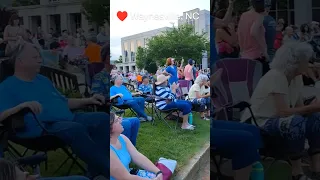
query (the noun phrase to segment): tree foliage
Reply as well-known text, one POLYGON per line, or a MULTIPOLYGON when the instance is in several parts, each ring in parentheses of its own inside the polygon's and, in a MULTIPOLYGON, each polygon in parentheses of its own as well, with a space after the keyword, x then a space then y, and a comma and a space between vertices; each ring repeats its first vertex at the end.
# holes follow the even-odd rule
POLYGON ((191 58, 200 63, 202 55, 202 51, 205 50, 209 51, 210 50, 209 46, 209 42, 206 38, 206 34, 198 34, 194 33, 194 28, 189 25, 184 25, 177 28, 173 28, 172 30, 169 30, 160 35, 152 37, 147 43, 146 54, 147 58, 145 59, 162 65, 164 60, 169 57, 172 57, 178 59, 183 59, 181 58, 187 59, 191 58))
POLYGON ((108 0, 84 0, 82 4, 83 8, 82 14, 83 13, 84 13, 89 21, 91 21, 97 23, 97 25, 102 26, 106 23, 110 24, 110 1, 108 0))

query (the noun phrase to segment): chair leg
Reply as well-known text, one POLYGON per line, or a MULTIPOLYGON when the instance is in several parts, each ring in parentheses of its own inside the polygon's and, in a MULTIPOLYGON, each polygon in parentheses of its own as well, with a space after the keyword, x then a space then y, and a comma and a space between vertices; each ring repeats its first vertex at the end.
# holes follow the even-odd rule
POLYGON ((79 163, 76 157, 74 157, 72 153, 69 153, 71 152, 67 150, 69 149, 63 148, 63 151, 67 154, 69 158, 73 160, 76 165, 77 165, 85 174, 87 170, 79 163))

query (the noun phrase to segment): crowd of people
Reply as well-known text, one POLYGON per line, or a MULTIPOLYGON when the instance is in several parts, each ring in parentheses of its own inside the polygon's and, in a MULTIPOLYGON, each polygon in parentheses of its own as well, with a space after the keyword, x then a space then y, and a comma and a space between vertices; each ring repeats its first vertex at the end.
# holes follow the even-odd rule
POLYGON ((229 58, 244 58, 259 61, 263 66, 263 75, 256 86, 250 99, 251 109, 258 124, 246 124, 251 117, 249 109, 242 114, 240 122, 213 119, 211 127, 211 146, 214 152, 224 158, 231 159, 235 180, 248 180, 253 178, 252 173, 253 169, 260 168, 260 173, 264 176, 259 150, 265 147, 261 131, 272 137, 279 137, 286 146, 287 156, 290 162, 293 180, 315 180, 320 178, 319 144, 317 140, 320 134, 320 120, 319 116, 320 106, 319 101, 315 98, 310 102, 306 103, 302 94, 304 86, 304 76, 318 82, 318 70, 314 63, 315 48, 310 42, 319 35, 319 22, 311 22, 300 26, 292 25, 287 25, 283 19, 276 20, 269 15, 271 1, 250 0, 251 8, 242 14, 239 20, 233 18, 233 12, 234 0, 230 0, 228 9, 217 10, 212 16, 212 23, 213 33, 211 37, 216 43, 211 46, 211 57, 213 62, 229 58), (310 172, 303 171, 301 159, 302 153, 306 147, 304 143, 308 140, 308 153, 310 157, 310 172))

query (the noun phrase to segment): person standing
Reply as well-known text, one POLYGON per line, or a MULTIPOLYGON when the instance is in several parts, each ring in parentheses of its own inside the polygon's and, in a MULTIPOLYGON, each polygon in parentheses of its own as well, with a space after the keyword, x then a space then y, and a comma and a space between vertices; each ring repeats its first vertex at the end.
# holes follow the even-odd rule
POLYGON ((267 50, 267 46, 265 36, 265 29, 263 23, 265 16, 271 8, 266 5, 264 1, 258 0, 251 0, 252 7, 246 12, 241 15, 240 20, 238 26, 238 37, 240 48, 240 57, 244 58, 256 60, 262 63, 263 67, 263 74, 269 71, 269 56, 267 50))
MULTIPOLYGON (((265 36, 267 47, 267 52, 270 59, 271 62, 275 53, 274 44, 274 43, 276 39, 276 33, 277 35, 276 27, 277 25, 275 20, 271 15, 270 17, 269 12, 266 13, 268 13, 267 16, 265 16, 263 23, 263 25, 265 29, 265 36)), ((269 1, 270 2, 266 2, 266 7, 269 8, 271 7, 271 2, 269 1)))
POLYGON ((10 18, 9 20, 9 24, 5 27, 4 32, 3 40, 7 43, 5 51, 5 55, 7 55, 11 53, 20 37, 23 37, 25 34, 25 30, 24 28, 20 26, 20 22, 19 17, 17 14, 13 14, 10 18))

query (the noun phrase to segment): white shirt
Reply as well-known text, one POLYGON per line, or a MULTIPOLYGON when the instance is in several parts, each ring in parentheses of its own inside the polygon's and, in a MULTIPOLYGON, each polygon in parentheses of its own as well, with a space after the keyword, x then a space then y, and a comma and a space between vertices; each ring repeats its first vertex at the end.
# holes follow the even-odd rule
MULTIPOLYGON (((281 94, 285 95, 285 101, 287 108, 294 107, 297 103, 301 97, 302 90, 303 84, 302 76, 298 76, 292 80, 289 85, 287 78, 284 73, 278 71, 272 68, 266 75, 262 77, 257 85, 250 100, 252 110, 255 117, 259 126, 263 126, 265 124, 266 120, 276 115, 275 103, 273 97, 270 95, 273 93, 281 94)), ((251 117, 249 110, 247 109, 242 116, 241 121, 245 121, 251 117)))
POLYGON ((199 95, 204 95, 206 92, 205 86, 200 87, 199 85, 195 83, 195 84, 192 85, 189 91, 188 95, 188 99, 191 101, 197 98, 196 96, 196 92, 198 92, 201 94, 199 95))

